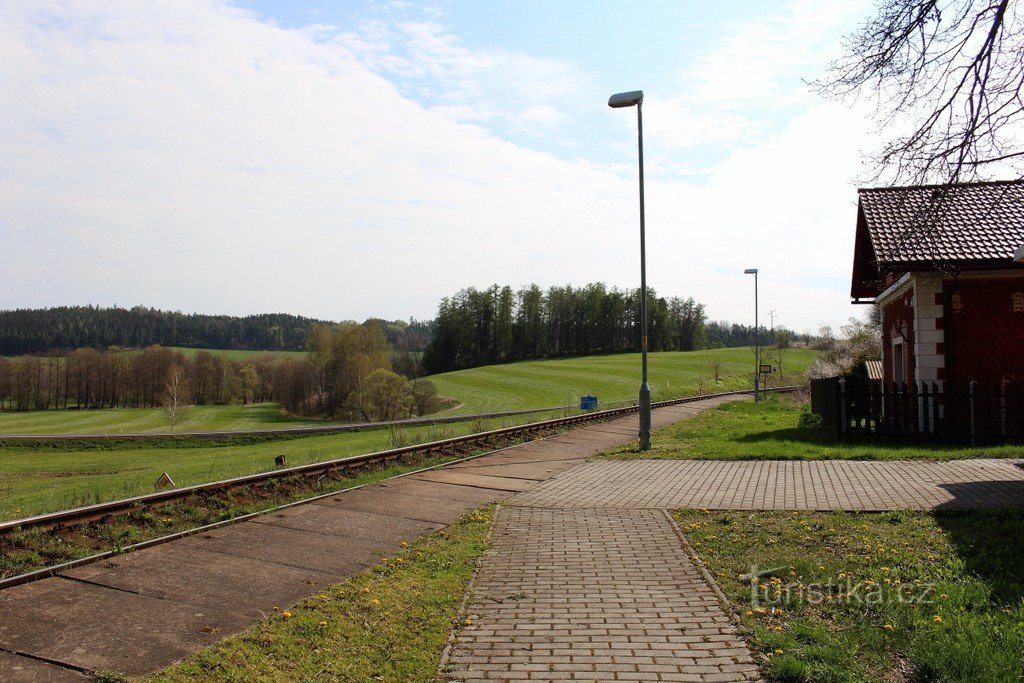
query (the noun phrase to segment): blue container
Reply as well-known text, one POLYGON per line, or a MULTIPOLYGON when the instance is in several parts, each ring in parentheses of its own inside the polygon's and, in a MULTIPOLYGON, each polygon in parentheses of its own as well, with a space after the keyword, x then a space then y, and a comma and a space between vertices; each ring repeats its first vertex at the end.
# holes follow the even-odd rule
POLYGON ((580 410, 588 411, 597 409, 598 405, 598 398, 595 396, 589 394, 580 398, 580 410))

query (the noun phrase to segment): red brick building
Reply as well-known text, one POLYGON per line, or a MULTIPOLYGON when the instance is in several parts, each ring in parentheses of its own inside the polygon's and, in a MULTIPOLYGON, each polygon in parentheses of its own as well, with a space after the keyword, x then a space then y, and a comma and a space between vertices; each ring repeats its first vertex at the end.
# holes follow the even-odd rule
POLYGON ((939 386, 966 387, 974 380, 981 391, 996 392, 1024 384, 1024 180, 943 186, 861 189, 859 199, 851 295, 855 303, 877 303, 881 306, 884 383, 925 382, 939 386))

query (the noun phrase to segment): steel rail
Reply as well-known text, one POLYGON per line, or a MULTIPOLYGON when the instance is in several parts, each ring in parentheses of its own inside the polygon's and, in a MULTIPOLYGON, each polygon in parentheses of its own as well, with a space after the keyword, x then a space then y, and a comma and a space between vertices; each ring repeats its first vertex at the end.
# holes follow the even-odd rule
MULTIPOLYGON (((164 505, 198 494, 207 494, 250 486, 272 480, 298 476, 321 476, 331 472, 351 470, 392 461, 408 455, 434 453, 493 442, 503 438, 513 438, 539 431, 612 418, 638 411, 638 406, 629 406, 542 421, 393 449, 290 467, 147 494, 18 519, 0 522, 0 538, 15 531, 59 528, 108 519, 142 509, 164 505)), ((673 399, 652 404, 657 408, 714 398, 747 395, 751 391, 735 391, 673 399)), ((794 391, 800 386, 774 388, 767 391, 794 391)))

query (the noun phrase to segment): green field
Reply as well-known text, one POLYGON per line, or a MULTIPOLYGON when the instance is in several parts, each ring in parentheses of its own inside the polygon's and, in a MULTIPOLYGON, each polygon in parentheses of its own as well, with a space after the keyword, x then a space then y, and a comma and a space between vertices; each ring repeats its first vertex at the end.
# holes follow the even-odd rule
POLYGON ((602 457, 620 459, 703 459, 726 460, 820 460, 824 459, 887 460, 987 458, 1018 458, 1024 456, 1024 446, 1011 444, 973 446, 937 443, 836 442, 828 438, 820 428, 801 425, 801 416, 808 414, 808 407, 796 396, 779 394, 768 396, 758 404, 748 401, 730 402, 658 431, 653 436, 652 449, 641 454, 634 449, 620 448, 602 457))
MULTIPOLYGON (((430 376, 441 394, 457 401, 456 406, 440 415, 462 415, 570 405, 576 405, 580 396, 591 392, 603 402, 636 399, 640 373, 640 354, 620 354, 513 363, 478 368, 430 376)), ((662 352, 649 355, 649 373, 654 401, 695 394, 700 388, 705 393, 749 388, 754 353, 749 347, 691 352, 662 352), (718 383, 714 381, 713 363, 720 363, 718 383)), ((19 413, 0 413, 0 435, 81 433, 86 434, 156 433, 169 431, 167 417, 161 408, 144 409, 34 411, 19 413)), ((288 416, 279 411, 275 403, 249 406, 197 406, 190 408, 176 431, 233 431, 310 426, 326 422, 288 416)), ((792 373, 802 373, 816 353, 806 349, 792 349, 786 353, 783 382, 795 383, 803 380, 792 373)), ((217 352, 247 354, 258 352, 217 352)))
MULTIPOLYGON (((441 426, 375 430, 232 445, 222 443, 177 445, 166 443, 131 445, 88 444, 72 451, 29 446, 0 447, 0 519, 7 519, 150 492, 160 473, 167 471, 179 487, 271 469, 275 455, 286 455, 289 466, 386 449, 395 445, 437 439, 549 417, 541 414, 441 426)), ((636 393, 639 370, 639 355, 621 355, 518 363, 473 369, 433 377, 443 394, 457 398, 461 404, 453 411, 461 414, 563 405, 590 391, 605 401, 632 399, 636 393)), ((744 388, 753 353, 747 348, 712 351, 650 354, 650 374, 655 400, 693 393, 701 383, 705 393, 744 388), (721 362, 719 383, 712 382, 711 362, 721 362)), ((0 433, 102 433, 166 431, 166 421, 161 409, 142 410, 56 411, 0 415, 0 433)), ((179 430, 218 430, 294 426, 310 423, 282 415, 274 404, 251 406, 205 406, 192 408, 179 430)), ((793 349, 786 358, 787 366, 803 370, 813 353, 793 349)))
POLYGON ((551 417, 543 414, 432 426, 408 427, 392 430, 382 429, 267 441, 237 445, 221 442, 183 447, 146 445, 135 448, 123 446, 58 450, 28 447, 0 447, 0 520, 15 518, 153 492, 153 483, 165 471, 179 487, 272 470, 275 456, 285 455, 290 466, 367 453, 415 443, 421 443, 551 417))
MULTIPOLYGON (((74 433, 115 435, 123 433, 154 433, 170 431, 166 414, 161 408, 136 409, 66 410, 34 411, 6 413, 0 414, 0 437, 9 434, 69 434, 74 433)), ((282 412, 276 402, 250 405, 202 406, 189 407, 175 429, 176 432, 203 431, 231 431, 299 427, 324 424, 323 421, 290 416, 282 412)))
POLYGON ((261 351, 239 350, 201 349, 182 347, 165 347, 178 352, 193 360, 199 351, 207 351, 215 355, 221 355, 233 360, 243 360, 265 356, 280 357, 294 356, 299 357, 307 355, 305 351, 261 351))
MULTIPOLYGON (((461 404, 449 411, 457 414, 489 412, 575 404, 579 397, 588 393, 595 395, 603 402, 636 399, 641 369, 641 355, 635 353, 511 363, 446 373, 430 377, 442 395, 457 399, 461 404)), ((654 401, 694 394, 700 387, 707 393, 750 388, 754 356, 752 348, 732 348, 689 352, 662 352, 649 354, 649 377, 654 401), (712 366, 720 362, 720 381, 716 383, 712 366)), ((785 383, 802 383, 802 374, 816 353, 807 349, 790 349, 784 356, 785 383)))

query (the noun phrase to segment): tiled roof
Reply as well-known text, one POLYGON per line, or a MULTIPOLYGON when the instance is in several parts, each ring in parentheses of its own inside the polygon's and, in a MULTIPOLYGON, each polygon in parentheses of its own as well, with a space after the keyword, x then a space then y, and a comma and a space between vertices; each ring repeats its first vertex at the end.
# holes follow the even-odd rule
POLYGON ((864 189, 859 190, 860 206, 867 224, 873 248, 879 264, 922 262, 946 262, 988 260, 1012 262, 1015 252, 1024 242, 1024 180, 944 186, 864 189))

